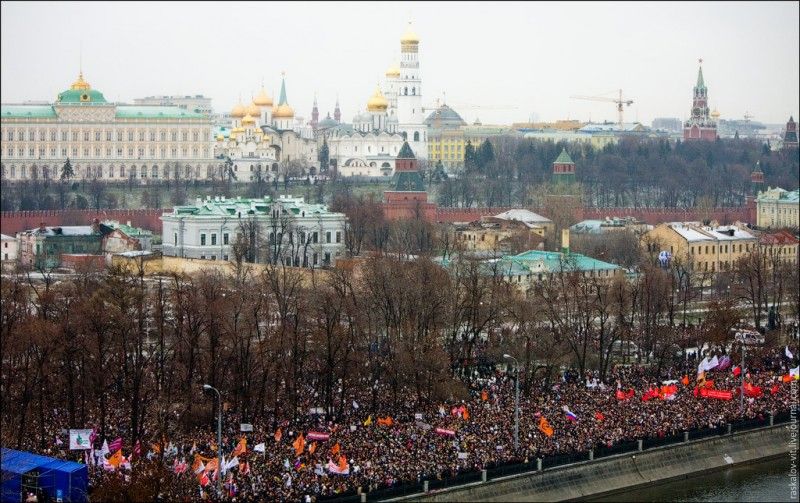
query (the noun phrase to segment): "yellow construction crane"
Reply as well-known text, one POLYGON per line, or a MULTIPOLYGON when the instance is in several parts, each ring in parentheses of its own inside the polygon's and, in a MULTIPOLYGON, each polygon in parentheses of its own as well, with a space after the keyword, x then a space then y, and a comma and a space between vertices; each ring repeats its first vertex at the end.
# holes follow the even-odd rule
POLYGON ((618 98, 614 98, 598 96, 572 96, 569 98, 596 101, 611 102, 616 103, 619 116, 618 123, 621 130, 623 127, 623 105, 630 106, 634 101, 631 99, 623 99, 623 92, 620 88, 618 91, 618 98))

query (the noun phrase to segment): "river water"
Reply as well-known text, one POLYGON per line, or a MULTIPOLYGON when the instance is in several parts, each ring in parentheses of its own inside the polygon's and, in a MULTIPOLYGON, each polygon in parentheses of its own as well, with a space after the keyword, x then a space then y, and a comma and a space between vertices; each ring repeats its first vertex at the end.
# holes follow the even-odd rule
POLYGON ((608 501, 701 502, 768 502, 797 501, 797 478, 794 482, 794 497, 792 499, 789 454, 784 458, 744 465, 664 484, 611 495, 590 501, 608 501))

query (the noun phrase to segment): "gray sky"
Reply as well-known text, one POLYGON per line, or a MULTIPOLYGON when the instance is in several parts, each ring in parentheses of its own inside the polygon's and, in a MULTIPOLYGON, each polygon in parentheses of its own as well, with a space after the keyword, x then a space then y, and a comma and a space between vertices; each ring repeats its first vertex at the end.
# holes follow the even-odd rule
POLYGON ((419 35, 424 102, 432 106, 445 90, 448 102, 470 123, 478 116, 484 124, 526 121, 534 112, 541 119, 616 120, 615 104, 570 99, 570 94, 600 95, 619 88, 636 102, 627 109, 626 119, 649 123, 655 117, 687 117, 700 57, 711 104, 726 118, 741 118, 747 110, 761 122, 780 123, 798 114, 800 81, 798 2, 674 3, 516 3, 465 2, 251 3, 44 3, 2 2, 2 101, 52 100, 77 77, 81 44, 85 78, 111 102, 158 94, 202 94, 212 97, 215 110, 230 110, 240 93, 244 101, 257 92, 263 77, 267 90, 277 99, 281 71, 286 70, 288 98, 297 115, 309 117, 315 90, 322 117, 333 108, 338 93, 345 121, 361 110, 390 63, 399 60, 399 39, 410 16, 419 35))

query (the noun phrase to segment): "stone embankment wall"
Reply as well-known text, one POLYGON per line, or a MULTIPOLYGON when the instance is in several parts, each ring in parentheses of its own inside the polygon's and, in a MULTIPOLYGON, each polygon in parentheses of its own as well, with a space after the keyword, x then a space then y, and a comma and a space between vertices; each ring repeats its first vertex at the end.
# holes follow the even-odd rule
POLYGON ((768 427, 630 453, 548 469, 506 477, 400 498, 394 501, 556 501, 583 499, 671 480, 684 478, 738 464, 773 458, 789 466, 790 432, 787 424, 768 427))

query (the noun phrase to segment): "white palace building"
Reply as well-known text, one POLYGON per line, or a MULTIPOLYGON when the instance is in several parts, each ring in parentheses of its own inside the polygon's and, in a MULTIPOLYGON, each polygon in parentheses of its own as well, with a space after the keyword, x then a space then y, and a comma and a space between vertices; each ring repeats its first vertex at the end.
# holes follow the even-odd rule
POLYGON ((131 178, 143 184, 149 180, 174 179, 210 179, 222 174, 222 163, 214 158, 211 118, 206 114, 173 106, 140 106, 111 103, 85 80, 81 72, 77 80, 57 97, 55 103, 43 105, 23 105, 3 104, 0 109, 2 180, 16 181, 59 178, 62 167, 69 158, 77 179, 96 179, 106 181, 122 181, 131 178))

